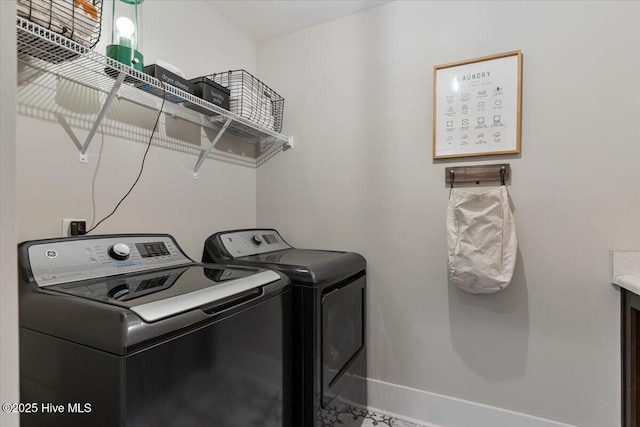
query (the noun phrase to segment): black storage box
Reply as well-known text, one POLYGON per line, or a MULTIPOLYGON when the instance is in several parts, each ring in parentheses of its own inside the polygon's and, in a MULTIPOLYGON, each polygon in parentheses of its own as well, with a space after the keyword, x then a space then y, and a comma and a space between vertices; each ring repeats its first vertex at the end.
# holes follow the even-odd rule
MULTIPOLYGON (((144 73, 152 76, 163 82, 163 83, 171 85, 187 93, 194 94, 194 87, 191 82, 157 65, 153 64, 144 67, 144 73)), ((161 89, 148 84, 143 84, 138 88, 151 93, 160 97, 164 97, 164 91, 161 89)), ((166 100, 176 103, 180 103, 185 101, 185 99, 170 93, 166 93, 166 100)))
MULTIPOLYGON (((229 111, 230 105, 230 90, 205 77, 198 77, 190 80, 190 82, 193 86, 194 90, 194 94, 204 100, 229 111)), ((211 114, 211 111, 188 101, 185 106, 205 114, 211 114)))

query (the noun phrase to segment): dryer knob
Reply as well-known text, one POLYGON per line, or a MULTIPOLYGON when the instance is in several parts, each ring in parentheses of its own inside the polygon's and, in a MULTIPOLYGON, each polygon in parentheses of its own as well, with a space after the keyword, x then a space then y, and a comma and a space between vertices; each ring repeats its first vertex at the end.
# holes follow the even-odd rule
POLYGON ((252 242, 257 245, 261 245, 263 242, 263 238, 259 235, 253 235, 252 238, 252 242))
POLYGON ((121 243, 118 243, 109 248, 108 253, 110 257, 116 260, 125 260, 129 257, 130 253, 129 247, 125 244, 121 243))

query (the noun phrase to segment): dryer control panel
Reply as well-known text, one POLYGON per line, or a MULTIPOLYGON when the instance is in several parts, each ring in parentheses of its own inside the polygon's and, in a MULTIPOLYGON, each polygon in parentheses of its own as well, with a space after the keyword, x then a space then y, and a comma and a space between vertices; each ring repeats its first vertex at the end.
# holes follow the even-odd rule
POLYGON ((182 251, 170 235, 114 235, 112 236, 84 237, 72 239, 62 239, 46 240, 35 242, 28 247, 29 266, 36 283, 41 287, 62 283, 106 277, 120 274, 141 272, 159 268, 173 267, 194 263, 182 251))
POLYGON ((292 248, 282 238, 276 230, 270 229, 252 229, 248 230, 232 231, 220 234, 220 241, 228 253, 235 258, 277 251, 292 248))

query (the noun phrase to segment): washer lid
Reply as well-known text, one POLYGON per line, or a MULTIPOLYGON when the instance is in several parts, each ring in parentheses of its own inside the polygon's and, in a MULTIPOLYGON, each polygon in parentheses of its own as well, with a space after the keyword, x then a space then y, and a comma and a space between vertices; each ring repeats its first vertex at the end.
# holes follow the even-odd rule
POLYGON ((234 259, 244 265, 250 265, 277 270, 287 275, 294 283, 308 285, 315 285, 338 281, 363 270, 366 266, 366 261, 361 255, 353 252, 348 252, 291 248, 285 250, 248 256, 234 259))
POLYGON ((46 290, 118 306, 129 309, 147 322, 152 322, 194 309, 204 307, 225 299, 256 289, 280 279, 279 275, 272 271, 261 271, 238 268, 228 268, 210 265, 193 265, 188 267, 177 268, 146 273, 111 277, 106 279, 67 283, 48 286, 46 290))

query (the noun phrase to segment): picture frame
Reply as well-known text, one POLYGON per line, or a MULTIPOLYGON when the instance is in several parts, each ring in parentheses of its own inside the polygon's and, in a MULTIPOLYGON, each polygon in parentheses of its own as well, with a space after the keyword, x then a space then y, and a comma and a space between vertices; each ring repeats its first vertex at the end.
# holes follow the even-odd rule
POLYGON ((522 51, 516 50, 508 52, 467 60, 434 66, 433 133, 433 158, 437 159, 491 155, 516 154, 521 152, 522 73, 522 51))

